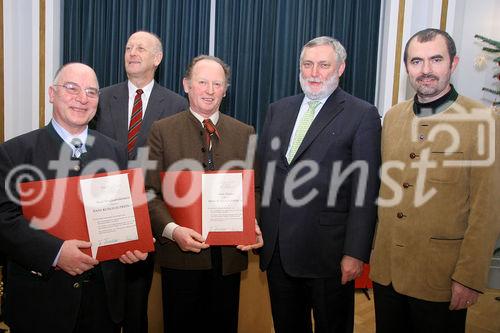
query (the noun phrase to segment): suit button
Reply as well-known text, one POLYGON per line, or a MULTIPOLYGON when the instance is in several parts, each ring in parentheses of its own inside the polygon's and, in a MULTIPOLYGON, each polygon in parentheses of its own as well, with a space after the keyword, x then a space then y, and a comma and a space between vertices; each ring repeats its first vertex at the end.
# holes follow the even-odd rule
POLYGON ((411 159, 415 159, 417 155, 416 154, 412 152, 412 154, 411 152, 409 156, 411 159))
POLYGON ((403 186, 405 189, 410 187, 411 185, 409 183, 405 182, 404 181, 403 186))
POLYGON ((80 171, 80 164, 79 166, 78 164, 74 166, 73 169, 73 170, 77 172, 80 171))
POLYGON ((422 141, 426 138, 425 137, 424 134, 420 134, 419 136, 419 140, 422 141))
POLYGON ((77 289, 80 288, 80 283, 76 282, 73 284, 73 288, 77 289))
POLYGON ((398 212, 397 214, 397 218, 401 219, 406 216, 401 212, 398 212))

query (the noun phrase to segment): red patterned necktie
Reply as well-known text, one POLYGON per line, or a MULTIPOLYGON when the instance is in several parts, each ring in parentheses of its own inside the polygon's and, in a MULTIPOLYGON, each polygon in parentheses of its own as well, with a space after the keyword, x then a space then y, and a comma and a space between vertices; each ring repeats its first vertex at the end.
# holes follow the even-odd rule
POLYGON ((219 140, 220 142, 220 136, 217 129, 213 123, 208 117, 207 119, 203 120, 203 124, 205 129, 205 136, 207 147, 209 147, 210 150, 211 148, 210 142, 212 136, 214 133, 219 140))
POLYGON ((132 110, 128 133, 128 142, 127 147, 129 154, 134 149, 142 123, 142 101, 141 96, 143 93, 143 89, 137 89, 132 110))

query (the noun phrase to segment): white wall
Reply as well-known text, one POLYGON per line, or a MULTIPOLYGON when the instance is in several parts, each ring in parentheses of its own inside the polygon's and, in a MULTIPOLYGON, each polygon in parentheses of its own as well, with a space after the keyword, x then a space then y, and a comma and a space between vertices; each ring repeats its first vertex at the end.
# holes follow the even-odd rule
MULTIPOLYGON (((25 0, 3 0, 4 24, 4 98, 5 140, 37 128, 39 123, 39 1, 25 0)), ((48 0, 46 4, 46 22, 45 75, 46 122, 51 116, 51 108, 47 96, 47 88, 51 81, 54 72, 61 64, 60 39, 60 0, 48 0)))
POLYGON ((46 29, 45 40, 45 89, 46 94, 45 105, 45 123, 48 123, 52 117, 52 106, 48 100, 48 88, 52 83, 55 73, 62 63, 62 53, 61 44, 63 36, 61 29, 63 22, 61 0, 50 0, 46 2, 46 29))
POLYGON ((5 140, 38 127, 38 42, 38 27, 39 23, 38 10, 38 1, 24 0, 5 0, 3 10, 4 16, 4 98, 5 140))
POLYGON ((475 99, 483 101, 486 104, 490 105, 493 95, 484 92, 480 89, 485 86, 491 88, 493 83, 494 64, 491 55, 488 55, 487 67, 481 71, 474 69, 474 62, 476 57, 482 53, 481 48, 486 45, 473 38, 476 33, 500 41, 500 0, 482 0, 480 1, 468 0, 457 1, 457 7, 454 25, 449 30, 457 45, 457 52, 460 58, 459 66, 453 78, 454 83, 458 92, 475 99))
POLYGON ((393 80, 395 61, 394 55, 396 51, 396 44, 398 20, 398 12, 399 8, 398 1, 382 0, 379 33, 379 41, 377 75, 375 102, 380 114, 383 114, 392 104, 392 98, 393 80))

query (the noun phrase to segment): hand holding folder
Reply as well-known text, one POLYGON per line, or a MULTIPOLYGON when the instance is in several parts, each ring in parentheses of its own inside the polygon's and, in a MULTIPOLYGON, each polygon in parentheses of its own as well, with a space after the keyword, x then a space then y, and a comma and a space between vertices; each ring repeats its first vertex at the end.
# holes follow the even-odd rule
MULTIPOLYGON (((126 257, 120 258, 128 251, 138 250, 142 252, 150 252, 154 250, 153 242, 142 173, 140 169, 127 170, 89 176, 72 177, 21 183, 21 198, 23 214, 36 228, 43 229, 49 233, 63 240, 76 240, 89 241, 90 239, 85 208, 81 198, 81 191, 82 181, 104 177, 124 174, 127 175, 133 206, 133 216, 135 220, 137 239, 109 245, 99 246, 97 253, 97 259, 102 261, 121 258, 122 261, 127 261, 126 257)), ((91 248, 80 248, 85 253, 91 256, 91 248)), ((110 238, 114 230, 108 230, 110 238)), ((107 228, 112 227, 112 223, 108 223, 107 228)), ((132 260, 134 255, 127 260, 132 260)))
POLYGON ((254 181, 254 170, 232 170, 230 171, 184 171, 166 172, 162 174, 162 192, 168 210, 175 222, 182 227, 189 228, 201 235, 206 235, 205 243, 209 245, 250 245, 256 243, 254 181), (226 175, 235 176, 230 179, 216 180, 216 184, 224 187, 219 188, 215 195, 211 196, 207 192, 207 187, 203 187, 204 177, 212 178, 211 175, 226 175), (206 223, 208 218, 218 223, 210 225, 206 223), (240 230, 234 228, 241 220, 240 230), (236 178, 240 179, 240 184, 232 182, 236 178), (235 223, 224 223, 228 220, 235 223), (234 195, 239 192, 239 197, 234 195), (242 200, 234 199, 236 197, 242 200))

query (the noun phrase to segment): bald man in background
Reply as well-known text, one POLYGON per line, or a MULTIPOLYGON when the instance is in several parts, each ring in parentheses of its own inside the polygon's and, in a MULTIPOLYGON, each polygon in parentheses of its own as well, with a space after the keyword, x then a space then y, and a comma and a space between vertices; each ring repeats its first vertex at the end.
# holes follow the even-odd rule
MULTIPOLYGON (((157 35, 144 31, 137 31, 130 36, 125 47, 125 68, 128 80, 105 88, 101 90, 98 112, 96 118, 95 129, 127 146, 129 160, 137 158, 138 148, 145 146, 147 137, 153 122, 181 111, 187 108, 187 101, 183 97, 160 85, 154 79, 155 73, 163 58, 163 49, 161 41, 157 35)), ((154 266, 154 256, 150 255, 147 261, 126 267, 127 285, 126 314, 124 322, 124 333, 148 333, 147 307, 154 266)))

